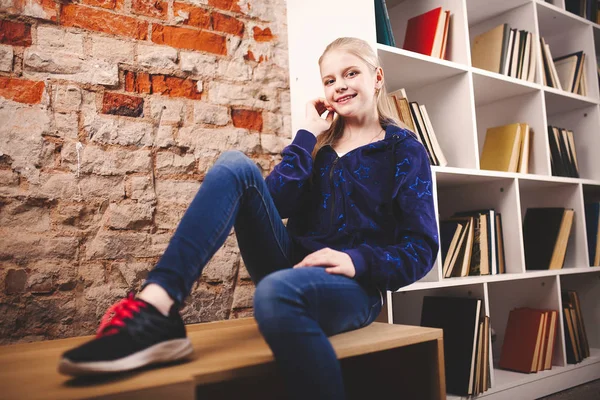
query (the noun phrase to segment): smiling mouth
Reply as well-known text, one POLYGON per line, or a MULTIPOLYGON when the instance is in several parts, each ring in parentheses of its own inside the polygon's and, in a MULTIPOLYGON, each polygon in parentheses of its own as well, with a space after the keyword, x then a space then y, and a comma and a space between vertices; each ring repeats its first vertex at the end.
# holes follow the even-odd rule
POLYGON ((338 103, 344 103, 348 101, 356 96, 356 94, 352 94, 354 95, 348 95, 341 98, 336 101, 338 103))

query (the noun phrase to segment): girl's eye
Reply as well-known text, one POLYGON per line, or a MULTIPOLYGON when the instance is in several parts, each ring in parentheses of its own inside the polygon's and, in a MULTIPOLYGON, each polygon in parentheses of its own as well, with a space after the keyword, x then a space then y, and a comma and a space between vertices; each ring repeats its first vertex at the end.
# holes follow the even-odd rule
POLYGON ((348 76, 352 76, 358 74, 354 71, 352 71, 348 73, 348 76))

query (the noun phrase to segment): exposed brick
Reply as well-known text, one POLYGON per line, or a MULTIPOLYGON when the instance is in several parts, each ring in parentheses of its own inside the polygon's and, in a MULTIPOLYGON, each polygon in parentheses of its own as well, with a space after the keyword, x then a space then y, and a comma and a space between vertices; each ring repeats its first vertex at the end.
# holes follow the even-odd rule
POLYGON ((198 124, 202 123, 207 124, 223 126, 228 124, 230 120, 228 107, 215 105, 209 103, 201 102, 194 102, 194 123, 198 124))
POLYGON ((125 91, 132 92, 136 91, 135 90, 135 73, 132 71, 125 71, 125 91))
POLYGON ((132 145, 141 147, 152 145, 152 133, 153 127, 150 123, 143 121, 119 118, 109 117, 102 115, 95 115, 88 120, 84 122, 83 130, 88 136, 92 142, 108 144, 132 145))
POLYGON ((114 14, 109 12, 72 4, 62 5, 60 22, 62 26, 74 27, 135 38, 141 40, 146 40, 148 31, 148 23, 132 17, 114 14))
POLYGON ((0 45, 0 71, 6 72, 10 72, 12 70, 14 53, 12 46, 4 45, 0 45))
POLYGON ((173 12, 175 16, 179 16, 183 18, 184 24, 204 29, 211 29, 211 16, 209 12, 205 9, 188 4, 184 3, 176 2, 173 5, 173 12))
POLYGON ((78 161, 76 145, 72 142, 63 144, 61 152, 61 165, 70 169, 75 172, 79 165, 80 173, 85 174, 92 174, 108 176, 115 175, 124 175, 128 173, 149 173, 151 166, 150 150, 141 149, 133 151, 123 149, 119 147, 112 147, 105 150, 91 144, 84 146, 78 161))
POLYGON ((56 85, 53 87, 54 99, 54 103, 53 103, 55 111, 78 111, 81 104, 81 91, 79 87, 72 85, 56 85))
POLYGON ((158 68, 172 68, 176 67, 177 55, 177 50, 167 46, 145 45, 139 44, 137 47, 137 61, 139 65, 158 68))
POLYGON ((238 36, 243 37, 244 29, 245 26, 243 22, 238 19, 234 17, 219 13, 215 12, 212 14, 213 20, 213 30, 233 34, 238 36))
POLYGON ((132 0, 132 9, 133 13, 146 16, 151 17, 162 19, 167 19, 168 4, 166 1, 152 0, 132 0))
POLYGON ((177 125, 181 120, 184 107, 184 103, 183 100, 177 99, 171 99, 160 96, 153 96, 150 100, 151 117, 162 125, 166 125, 170 124, 177 125))
POLYGON ((167 26, 156 24, 152 26, 152 42, 159 44, 163 44, 178 48, 202 51, 223 55, 227 55, 226 37, 212 32, 200 31, 184 28, 167 26))
POLYGON ((242 109, 232 109, 232 120, 235 127, 243 128, 256 131, 262 131, 263 123, 262 112, 258 111, 242 109))
POLYGON ((190 204, 197 192, 200 186, 200 183, 195 181, 184 181, 162 180, 156 180, 156 193, 160 203, 165 202, 171 204, 190 204))
POLYGON ((130 96, 122 94, 109 92, 104 92, 102 113, 107 114, 135 117, 143 116, 143 108, 144 100, 139 97, 130 96))
POLYGON ((98 7, 109 9, 115 9, 116 4, 116 0, 82 0, 82 4, 98 7))
POLYGON ((154 207, 146 203, 128 203, 116 204, 112 203, 109 207, 106 213, 106 218, 104 225, 112 229, 126 230, 142 228, 151 224, 152 222, 154 207))
POLYGON ((44 82, 40 81, 34 81, 5 77, 0 77, 0 96, 18 102, 28 104, 35 104, 40 103, 45 86, 44 82))
POLYGON ((81 58, 83 58, 83 43, 85 34, 78 32, 69 32, 59 27, 44 25, 38 25, 36 32, 36 44, 39 49, 49 51, 49 50, 54 51, 56 47, 67 52, 75 54, 81 58))
POLYGON ((157 93, 170 96, 171 97, 186 97, 192 99, 201 99, 201 92, 197 91, 196 81, 191 79, 186 79, 169 76, 159 75, 151 75, 152 87, 152 93, 157 93))
POLYGON ((5 293, 10 295, 24 292, 26 281, 27 283, 27 274, 25 270, 21 269, 17 270, 13 269, 9 269, 6 276, 5 285, 5 293))
POLYGON ((73 237, 45 237, 36 235, 29 233, 15 232, 10 235, 0 235, 0 259, 5 260, 13 259, 16 260, 39 259, 73 259, 78 250, 78 239, 73 237))
POLYGON ((4 20, 0 20, 0 43, 8 44, 15 46, 31 46, 32 42, 31 31, 31 25, 19 22, 15 22, 4 20))
POLYGON ((260 42, 267 42, 273 40, 274 38, 271 31, 268 27, 264 30, 256 26, 253 29, 253 37, 255 41, 260 42))
POLYGON ((150 75, 147 73, 137 73, 136 78, 135 91, 139 93, 148 93, 148 94, 152 92, 150 75))
POLYGON ((48 20, 56 22, 57 20, 57 3, 52 0, 5 0, 0 2, 0 9, 5 12, 12 14, 35 17, 35 18, 48 20))
POLYGON ((182 51, 180 56, 181 60, 181 70, 196 75, 200 75, 212 78, 216 76, 217 63, 217 59, 215 56, 202 54, 195 52, 184 52, 182 51))
POLYGON ((96 35, 92 35, 92 57, 96 59, 102 59, 110 61, 114 63, 126 63, 133 64, 134 56, 134 41, 129 39, 124 40, 104 37, 96 35))
POLYGON ((191 154, 186 154, 182 156, 169 152, 161 152, 157 154, 156 161, 156 167, 159 172, 163 174, 186 174, 194 171, 195 163, 195 157, 191 154))
POLYGON ((239 5, 238 4, 239 0, 208 0, 208 5, 217 8, 228 11, 240 12, 242 11, 239 5))

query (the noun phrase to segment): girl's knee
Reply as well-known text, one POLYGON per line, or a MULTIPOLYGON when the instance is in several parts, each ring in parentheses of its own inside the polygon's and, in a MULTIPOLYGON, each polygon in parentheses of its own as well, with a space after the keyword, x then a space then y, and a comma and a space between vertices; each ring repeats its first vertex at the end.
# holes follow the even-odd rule
POLYGON ((240 174, 250 172, 257 172, 262 177, 258 168, 254 161, 241 151, 237 150, 227 150, 222 153, 218 158, 214 166, 221 165, 226 165, 228 169, 233 170, 236 174, 240 174))
POLYGON ((286 270, 281 270, 268 275, 261 280, 256 287, 253 300, 254 310, 254 316, 259 323, 266 320, 270 320, 280 314, 285 315, 289 314, 289 308, 300 304, 300 299, 297 291, 290 283, 287 278, 289 275, 286 270))

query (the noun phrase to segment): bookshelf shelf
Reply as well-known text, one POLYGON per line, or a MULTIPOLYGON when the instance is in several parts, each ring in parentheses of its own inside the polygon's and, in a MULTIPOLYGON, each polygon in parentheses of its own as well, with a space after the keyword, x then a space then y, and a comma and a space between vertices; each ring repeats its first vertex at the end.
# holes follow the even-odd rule
MULTIPOLYGON (((391 323, 419 324, 423 297, 429 295, 478 297, 498 337, 490 352, 492 388, 476 397, 493 399, 538 398, 600 377, 600 267, 590 267, 584 205, 586 201, 600 201, 600 95, 596 61, 600 53, 600 26, 567 11, 563 0, 547 3, 541 0, 385 0, 396 47, 376 43, 375 14, 372 0, 330 0, 340 24, 331 23, 331 16, 322 12, 321 0, 304 0, 301 7, 289 2, 297 17, 288 16, 292 108, 304 109, 305 101, 322 94, 316 62, 313 69, 306 68, 308 58, 317 59, 327 43, 339 36, 353 36, 365 39, 374 47, 383 65, 388 93, 404 87, 409 100, 426 105, 438 141, 448 162, 447 166, 432 166, 434 203, 439 221, 457 212, 472 209, 493 208, 502 215, 507 274, 443 278, 441 253, 428 275, 418 282, 387 294, 387 320, 391 323), (549 44, 554 58, 580 50, 586 53, 585 62, 587 97, 543 85, 543 64, 540 51, 536 55, 536 72, 532 82, 472 67, 470 50, 475 36, 504 23, 542 37, 549 44), (517 373, 496 368, 509 310, 523 306, 558 310, 560 314, 552 369, 530 374, 517 373), (522 226, 527 207, 573 207, 575 213, 563 269, 532 271, 526 269, 522 226), (487 128, 515 122, 526 122, 533 129, 528 174, 513 173, 480 169, 480 158, 487 128), (451 13, 447 58, 443 60, 402 49, 408 19, 440 6, 451 13), (566 363, 566 347, 562 316, 561 290, 575 290, 579 295, 592 355, 575 365, 566 363), (547 126, 559 126, 573 131, 579 167, 580 178, 552 176, 547 126), (305 22, 308 17, 316 30, 307 34, 305 22), (314 51, 305 45, 311 43, 314 51)), ((304 113, 293 114, 292 126, 299 125, 304 113)), ((449 400, 462 397, 448 395, 449 400)))

